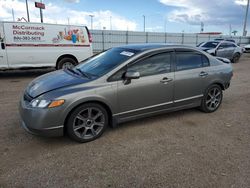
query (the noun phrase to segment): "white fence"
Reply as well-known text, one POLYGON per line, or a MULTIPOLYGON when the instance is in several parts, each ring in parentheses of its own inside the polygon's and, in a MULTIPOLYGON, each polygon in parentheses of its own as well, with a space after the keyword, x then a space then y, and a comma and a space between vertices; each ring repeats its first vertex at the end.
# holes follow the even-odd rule
POLYGON ((202 42, 211 40, 222 37, 225 38, 231 38, 235 40, 238 44, 242 45, 250 43, 250 37, 234 36, 215 35, 201 34, 197 34, 175 33, 167 33, 145 32, 122 31, 101 30, 91 30, 92 35, 93 39, 93 48, 94 52, 99 52, 109 48, 128 44, 139 43, 169 43, 182 44, 194 46, 202 42))

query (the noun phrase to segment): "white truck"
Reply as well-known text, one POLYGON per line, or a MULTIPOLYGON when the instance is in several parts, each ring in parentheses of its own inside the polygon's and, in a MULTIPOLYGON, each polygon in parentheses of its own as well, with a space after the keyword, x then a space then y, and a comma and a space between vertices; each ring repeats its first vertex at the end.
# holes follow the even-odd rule
POLYGON ((81 61, 93 55, 92 44, 92 37, 87 27, 83 26, 65 25, 21 22, 0 22, 0 69, 5 69, 33 67, 55 67, 58 69, 71 67, 77 64, 81 61))

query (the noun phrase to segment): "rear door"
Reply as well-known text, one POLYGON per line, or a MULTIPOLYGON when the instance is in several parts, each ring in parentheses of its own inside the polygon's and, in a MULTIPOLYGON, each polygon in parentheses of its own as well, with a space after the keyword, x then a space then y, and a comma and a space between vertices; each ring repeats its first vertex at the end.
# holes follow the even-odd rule
POLYGON ((204 59, 205 60, 202 59, 207 57, 196 51, 184 49, 177 49, 175 55, 176 53, 175 74, 174 99, 175 106, 180 106, 192 104, 195 101, 199 101, 203 95, 204 90, 207 86, 206 82, 206 78, 208 74, 207 71, 206 66, 208 66, 208 60, 204 59), (206 64, 202 62, 206 60, 206 64))
POLYGON ((7 57, 6 51, 5 40, 4 30, 3 26, 4 27, 3 23, 0 23, 0 68, 8 68, 7 57))

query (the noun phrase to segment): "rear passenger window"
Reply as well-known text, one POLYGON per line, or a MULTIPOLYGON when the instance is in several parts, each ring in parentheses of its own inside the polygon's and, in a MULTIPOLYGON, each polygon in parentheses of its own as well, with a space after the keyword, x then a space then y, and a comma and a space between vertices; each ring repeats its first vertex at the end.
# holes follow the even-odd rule
MULTIPOLYGON (((203 65, 203 59, 201 54, 193 53, 195 52, 177 52, 176 55, 176 69, 177 71, 193 69, 197 68, 201 68, 203 65)), ((208 63, 207 61, 206 63, 208 63)))
POLYGON ((227 45, 230 47, 236 47, 236 45, 235 44, 231 44, 231 43, 227 45))
POLYGON ((203 55, 201 55, 202 57, 203 67, 206 67, 210 65, 209 61, 207 57, 203 55))

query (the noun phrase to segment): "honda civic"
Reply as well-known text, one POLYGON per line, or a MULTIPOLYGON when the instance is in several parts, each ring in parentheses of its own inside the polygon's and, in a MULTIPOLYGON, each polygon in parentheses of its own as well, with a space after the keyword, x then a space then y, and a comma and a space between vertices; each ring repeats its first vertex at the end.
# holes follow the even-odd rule
POLYGON ((32 81, 26 88, 22 97, 21 97, 19 109, 22 121, 22 125, 29 133, 47 136, 61 136, 66 133, 74 140, 80 142, 88 142, 100 137, 108 126, 114 127, 123 122, 155 115, 168 112, 190 108, 198 107, 204 112, 208 113, 216 111, 222 103, 223 93, 229 86, 233 74, 231 63, 220 60, 199 49, 182 45, 140 44, 112 48, 90 58, 73 68, 55 71, 41 76, 32 81))

